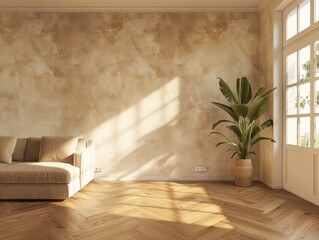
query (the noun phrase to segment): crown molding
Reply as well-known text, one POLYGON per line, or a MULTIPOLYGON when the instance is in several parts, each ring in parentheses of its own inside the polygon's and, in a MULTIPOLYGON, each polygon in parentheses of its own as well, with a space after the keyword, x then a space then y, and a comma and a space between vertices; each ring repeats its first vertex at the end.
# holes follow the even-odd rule
POLYGON ((263 8, 266 7, 271 0, 263 0, 263 2, 262 0, 258 6, 258 10, 261 11, 262 11, 263 8))
POLYGON ((268 0, 191 0, 106 0, 90 0, 92 1, 84 0, 0 0, 0 12, 222 12, 259 12, 268 0))
POLYGON ((0 7, 0 12, 257 12, 261 11, 258 8, 236 7, 193 7, 169 6, 171 7, 144 7, 146 6, 140 7, 127 6, 117 7, 110 7, 90 6, 86 7, 78 6, 67 7, 63 6, 47 7, 38 6, 40 7, 18 6, 20 7, 0 7))

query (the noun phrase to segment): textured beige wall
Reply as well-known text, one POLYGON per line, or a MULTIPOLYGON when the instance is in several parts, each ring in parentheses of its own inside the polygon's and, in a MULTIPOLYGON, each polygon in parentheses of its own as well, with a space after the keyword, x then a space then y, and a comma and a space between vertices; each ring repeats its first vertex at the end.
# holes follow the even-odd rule
MULTIPOLYGON (((213 147, 217 140, 208 136, 212 123, 224 115, 210 104, 211 101, 222 99, 218 89, 216 77, 220 76, 233 84, 236 77, 245 75, 251 79, 255 86, 259 86, 259 13, 254 13, 99 13, 0 13, 0 44, 1 48, 0 67, 0 135, 32 136, 53 135, 78 135, 96 139, 96 166, 103 168, 103 172, 96 177, 108 179, 211 179, 219 180, 231 179, 233 162, 223 149, 213 147), (208 172, 203 174, 194 173, 194 165, 208 165, 208 172)), ((258 159, 254 159, 255 178, 259 178, 259 166, 258 159)))
MULTIPOLYGON (((260 17, 260 25, 261 23, 260 32, 260 47, 261 45, 260 54, 260 82, 261 86, 265 86, 268 88, 273 88, 273 24, 273 18, 272 14, 273 6, 270 2, 261 12, 260 17)), ((262 181, 269 184, 273 183, 273 165, 274 145, 268 142, 260 143, 260 176, 262 181)), ((271 98, 271 102, 269 112, 263 116, 262 120, 266 120, 273 117, 273 103, 271 98)), ((267 135, 273 137, 273 129, 267 129, 267 135)))

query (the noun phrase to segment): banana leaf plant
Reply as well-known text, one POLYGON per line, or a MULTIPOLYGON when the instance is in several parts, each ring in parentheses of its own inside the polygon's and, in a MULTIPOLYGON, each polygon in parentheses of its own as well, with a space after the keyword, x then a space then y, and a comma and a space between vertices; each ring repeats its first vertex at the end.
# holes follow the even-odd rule
POLYGON ((253 95, 251 85, 246 77, 237 78, 236 85, 237 94, 234 94, 228 85, 222 78, 218 78, 220 90, 228 102, 225 104, 217 102, 211 102, 215 105, 227 113, 232 119, 222 119, 213 124, 212 129, 213 130, 210 134, 214 134, 222 136, 225 140, 216 144, 216 146, 225 145, 229 145, 229 147, 226 151, 232 153, 232 158, 237 155, 238 159, 249 159, 252 155, 256 157, 256 153, 251 148, 260 141, 267 141, 276 142, 271 138, 258 135, 265 129, 274 125, 271 118, 260 124, 259 121, 260 117, 268 110, 269 100, 269 96, 276 88, 268 90, 262 87, 258 89, 254 96, 253 95), (221 126, 219 125, 224 124, 226 128, 232 133, 233 137, 230 137, 219 131, 215 131, 216 127, 221 126))

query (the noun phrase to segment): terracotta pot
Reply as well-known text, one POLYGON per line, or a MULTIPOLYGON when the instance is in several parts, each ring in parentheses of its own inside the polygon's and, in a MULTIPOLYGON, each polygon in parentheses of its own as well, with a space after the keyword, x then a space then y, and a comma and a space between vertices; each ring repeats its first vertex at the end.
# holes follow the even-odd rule
POLYGON ((252 176, 252 166, 251 159, 237 159, 235 163, 234 176, 235 174, 235 184, 238 186, 251 186, 252 176))

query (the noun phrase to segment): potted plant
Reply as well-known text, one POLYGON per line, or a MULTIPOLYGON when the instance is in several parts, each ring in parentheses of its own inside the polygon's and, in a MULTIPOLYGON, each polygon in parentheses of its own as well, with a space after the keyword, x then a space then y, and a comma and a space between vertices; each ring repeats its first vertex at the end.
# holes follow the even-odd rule
POLYGON ((260 124, 258 120, 268 109, 269 99, 269 94, 273 92, 275 88, 268 90, 264 88, 259 88, 253 97, 251 86, 246 76, 236 80, 236 86, 237 94, 235 95, 227 84, 223 79, 219 78, 219 83, 220 91, 226 99, 228 103, 211 102, 215 105, 227 113, 232 119, 222 119, 213 124, 212 129, 213 130, 210 134, 214 134, 222 136, 225 140, 216 144, 216 146, 227 145, 230 147, 225 151, 232 153, 231 159, 237 155, 237 159, 235 163, 235 184, 239 186, 251 186, 252 171, 251 156, 256 156, 256 153, 252 149, 253 146, 259 142, 265 140, 275 142, 275 140, 267 137, 259 136, 259 133, 274 124, 271 118, 260 124), (225 124, 226 129, 233 135, 231 136, 227 135, 219 131, 215 131, 216 127, 220 126, 220 124, 225 124))

